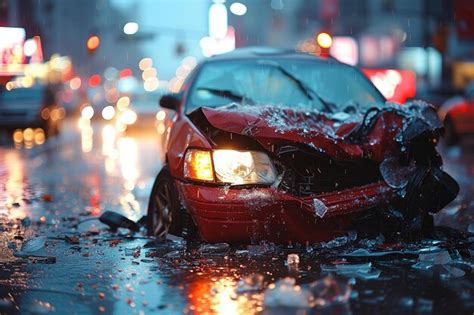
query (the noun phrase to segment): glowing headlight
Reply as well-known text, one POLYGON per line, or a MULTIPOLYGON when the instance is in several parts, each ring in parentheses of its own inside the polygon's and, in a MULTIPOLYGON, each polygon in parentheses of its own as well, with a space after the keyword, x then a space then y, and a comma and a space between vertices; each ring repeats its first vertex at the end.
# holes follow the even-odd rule
POLYGON ((233 185, 248 184, 270 184, 274 182, 276 178, 276 172, 272 163, 267 155, 263 152, 251 151, 221 150, 215 150, 212 155, 215 173, 218 180, 225 183, 229 183, 233 185))
POLYGON ((195 149, 191 149, 186 152, 184 167, 184 173, 185 177, 196 180, 205 181, 214 181, 214 178, 223 183, 228 183, 232 185, 253 184, 272 184, 276 178, 276 172, 274 167, 268 156, 264 152, 250 151, 222 150, 207 151, 195 149))

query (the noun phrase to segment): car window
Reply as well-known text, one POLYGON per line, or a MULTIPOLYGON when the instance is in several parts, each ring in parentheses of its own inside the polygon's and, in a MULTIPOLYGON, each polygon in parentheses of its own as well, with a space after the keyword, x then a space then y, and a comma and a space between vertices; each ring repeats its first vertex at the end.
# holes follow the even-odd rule
POLYGON ((383 98, 373 85, 356 69, 342 64, 317 61, 295 60, 261 60, 222 61, 205 64, 198 75, 196 81, 191 90, 187 108, 187 113, 201 106, 210 107, 216 107, 235 102, 241 102, 252 105, 282 105, 295 107, 307 110, 319 110, 336 112, 343 109, 347 106, 352 105, 364 108, 377 105, 384 102, 383 98))

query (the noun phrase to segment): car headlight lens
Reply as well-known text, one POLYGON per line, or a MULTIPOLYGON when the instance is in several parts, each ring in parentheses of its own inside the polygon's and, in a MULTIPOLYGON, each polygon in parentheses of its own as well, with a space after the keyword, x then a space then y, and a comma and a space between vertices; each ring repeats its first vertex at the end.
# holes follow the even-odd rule
POLYGON ((225 183, 229 183, 233 185, 250 184, 270 184, 274 182, 276 178, 276 172, 273 165, 268 156, 268 155, 262 152, 254 151, 221 150, 220 150, 214 150, 212 155, 213 159, 215 173, 218 180, 225 183))
POLYGON ((268 155, 262 152, 254 151, 220 150, 209 151, 194 149, 189 149, 186 153, 184 165, 184 174, 186 178, 203 181, 214 181, 214 171, 217 181, 233 185, 254 184, 272 184, 276 178, 276 171, 268 155))

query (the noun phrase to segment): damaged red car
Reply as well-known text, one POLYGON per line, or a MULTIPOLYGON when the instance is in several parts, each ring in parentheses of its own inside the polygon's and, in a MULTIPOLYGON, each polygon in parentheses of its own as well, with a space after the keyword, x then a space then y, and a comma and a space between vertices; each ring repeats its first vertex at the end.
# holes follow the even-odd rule
POLYGON ((362 234, 386 232, 399 233, 404 232, 417 233, 431 228, 433 214, 455 198, 459 188, 456 182, 442 170, 442 161, 435 147, 444 130, 432 107, 422 102, 401 105, 389 104, 365 76, 356 68, 328 59, 283 50, 256 48, 241 50, 207 59, 197 66, 182 86, 180 93, 162 96, 160 106, 166 110, 165 127, 163 138, 164 166, 155 181, 150 198, 147 218, 150 234, 161 237, 168 233, 188 237, 195 237, 208 242, 248 243, 266 240, 279 243, 296 242, 302 243, 329 240, 353 229, 362 234))

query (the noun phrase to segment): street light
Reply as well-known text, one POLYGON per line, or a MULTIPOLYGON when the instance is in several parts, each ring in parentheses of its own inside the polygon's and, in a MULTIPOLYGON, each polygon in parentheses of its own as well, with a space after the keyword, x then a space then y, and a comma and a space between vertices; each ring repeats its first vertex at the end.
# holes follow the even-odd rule
POLYGON ((88 51, 92 54, 99 47, 100 43, 100 39, 97 35, 93 35, 89 37, 86 44, 88 51))
POLYGON ((246 14, 247 10, 247 8, 244 4, 239 2, 234 2, 236 3, 232 3, 230 7, 230 11, 234 14, 238 16, 242 16, 246 14))
POLYGON ((139 29, 139 24, 135 22, 129 22, 125 24, 123 28, 123 32, 127 35, 133 35, 137 33, 139 29))
POLYGON ((331 47, 333 41, 332 37, 329 33, 323 32, 322 32, 318 34, 316 40, 319 46, 326 49, 331 47))

